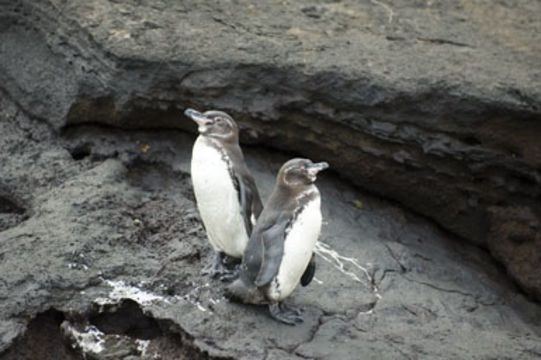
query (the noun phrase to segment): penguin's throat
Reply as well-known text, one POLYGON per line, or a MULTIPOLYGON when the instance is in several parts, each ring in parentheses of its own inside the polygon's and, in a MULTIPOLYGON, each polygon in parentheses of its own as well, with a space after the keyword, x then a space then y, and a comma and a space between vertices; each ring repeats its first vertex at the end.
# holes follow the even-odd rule
POLYGON ((318 189, 314 186, 316 185, 308 185, 306 189, 302 191, 296 196, 296 200, 300 202, 304 200, 311 200, 315 195, 316 197, 318 193, 318 189))
POLYGON ((204 125, 199 125, 198 128, 198 132, 203 135, 206 135, 209 129, 207 125, 203 124, 204 125))

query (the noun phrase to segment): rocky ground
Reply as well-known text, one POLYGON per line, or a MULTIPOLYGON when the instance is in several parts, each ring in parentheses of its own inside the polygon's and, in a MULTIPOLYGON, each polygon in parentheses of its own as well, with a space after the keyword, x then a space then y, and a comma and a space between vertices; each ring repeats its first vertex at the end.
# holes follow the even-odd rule
MULTIPOLYGON (((290 301, 305 307, 304 324, 292 328, 271 320, 264 309, 229 303, 223 296, 223 284, 198 275, 203 265, 212 258, 195 206, 188 174, 190 149, 194 137, 178 131, 128 131, 92 126, 75 126, 56 136, 46 124, 30 119, 5 98, 1 104, 1 155, 2 227, 0 247, 0 315, 0 359, 351 359, 535 359, 541 356, 541 308, 523 296, 484 250, 462 242, 393 204, 372 198, 329 173, 320 180, 325 223, 318 250, 316 279, 309 287, 296 290, 290 301)), ((286 155, 248 147, 248 160, 265 198, 269 193, 277 170, 286 155)))
POLYGON ((241 0, 212 2, 160 0, 70 2, 65 0, 0 0, 0 355, 0 359, 208 359, 326 359, 535 359, 541 356, 541 276, 541 141, 541 45, 540 2, 527 0, 434 2, 430 1, 269 1, 258 4, 241 0), (290 300, 306 307, 305 324, 293 328, 271 322, 264 309, 231 304, 222 297, 223 284, 200 277, 199 271, 211 256, 193 200, 188 169, 194 125, 181 115, 186 107, 224 109, 241 123, 241 139, 263 195, 268 196, 277 168, 289 157, 301 155, 330 162, 333 170, 320 179, 326 222, 318 249, 317 279, 307 288, 299 289, 290 300))
POLYGON ((46 121, 57 131, 73 124, 90 123, 125 128, 171 128, 194 129, 185 121, 179 121, 185 107, 222 109, 229 112, 243 124, 242 141, 328 160, 343 177, 373 193, 394 200, 431 219, 458 236, 488 249, 525 291, 541 300, 541 280, 537 273, 541 249, 541 146, 538 138, 541 131, 541 19, 541 2, 524 0, 435 2, 431 1, 350 1, 269 1, 258 4, 243 0, 209 2, 160 0, 70 2, 65 0, 0 0, 0 82, 3 89, 28 114, 46 121))

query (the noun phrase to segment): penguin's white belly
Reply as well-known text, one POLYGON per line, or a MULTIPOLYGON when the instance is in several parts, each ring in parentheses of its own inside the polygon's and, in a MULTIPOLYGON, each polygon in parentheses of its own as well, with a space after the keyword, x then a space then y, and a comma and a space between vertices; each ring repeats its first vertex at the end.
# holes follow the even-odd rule
POLYGON ((299 283, 302 276, 310 260, 317 240, 320 234, 322 218, 320 207, 320 198, 318 194, 315 199, 308 203, 302 211, 297 217, 285 239, 282 259, 277 276, 273 280, 269 288, 269 297, 275 301, 281 301, 290 295, 299 283))
POLYGON ((215 250, 224 252, 232 257, 241 257, 248 240, 237 192, 235 188, 229 171, 227 162, 221 152, 208 143, 209 139, 199 136, 194 145, 191 164, 191 174, 193 186, 198 208, 206 230, 209 241, 215 250))

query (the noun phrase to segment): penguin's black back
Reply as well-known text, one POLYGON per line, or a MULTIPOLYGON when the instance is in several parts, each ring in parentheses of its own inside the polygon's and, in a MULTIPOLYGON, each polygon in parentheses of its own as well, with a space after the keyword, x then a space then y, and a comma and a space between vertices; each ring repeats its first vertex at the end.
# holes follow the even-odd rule
POLYGON ((249 283, 254 283, 258 286, 262 286, 268 284, 276 274, 280 265, 283 253, 284 242, 291 225, 295 221, 297 216, 316 193, 310 194, 300 197, 301 194, 295 193, 284 187, 280 186, 276 186, 253 231, 245 250, 241 271, 241 278, 249 283))

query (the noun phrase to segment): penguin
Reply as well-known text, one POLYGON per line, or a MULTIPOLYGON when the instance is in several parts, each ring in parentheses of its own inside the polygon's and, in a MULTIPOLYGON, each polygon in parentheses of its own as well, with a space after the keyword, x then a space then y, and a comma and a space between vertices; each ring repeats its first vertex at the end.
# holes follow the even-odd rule
POLYGON ((208 111, 201 113, 192 109, 187 109, 184 114, 198 124, 199 135, 194 144, 192 153, 191 166, 191 175, 194 192, 197 204, 207 235, 210 244, 216 253, 215 259, 203 269, 202 274, 218 277, 222 280, 230 280, 236 276, 236 272, 228 269, 225 265, 226 257, 241 258, 256 220, 262 211, 263 205, 253 177, 247 167, 239 143, 239 129, 234 120, 226 113, 219 111, 208 111))
POLYGON ((268 305, 270 314, 276 320, 291 325, 302 322, 301 310, 286 305, 283 300, 289 296, 298 285, 307 286, 311 281, 315 272, 315 262, 314 249, 320 233, 322 222, 320 192, 314 183, 318 173, 329 167, 326 162, 314 163, 307 159, 295 158, 285 163, 279 171, 274 188, 255 226, 244 254, 237 279, 227 287, 225 295, 231 300, 251 304, 268 305))

